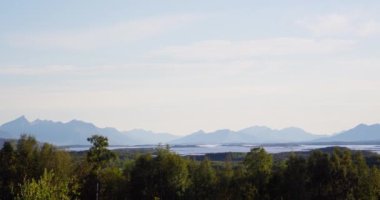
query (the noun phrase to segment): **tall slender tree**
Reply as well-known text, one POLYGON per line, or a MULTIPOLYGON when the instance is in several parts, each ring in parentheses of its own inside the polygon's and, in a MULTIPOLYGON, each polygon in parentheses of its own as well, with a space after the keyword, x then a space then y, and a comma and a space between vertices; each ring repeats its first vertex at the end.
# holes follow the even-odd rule
POLYGON ((99 175, 102 169, 106 168, 110 161, 116 158, 116 155, 111 151, 107 147, 109 146, 107 137, 102 136, 98 135, 94 135, 87 139, 92 145, 87 154, 86 159, 90 166, 90 173, 87 178, 87 182, 86 186, 90 188, 87 188, 85 196, 89 199, 94 199, 98 200, 100 195, 100 184, 99 175), (96 192, 95 195, 91 194, 91 188, 96 192))

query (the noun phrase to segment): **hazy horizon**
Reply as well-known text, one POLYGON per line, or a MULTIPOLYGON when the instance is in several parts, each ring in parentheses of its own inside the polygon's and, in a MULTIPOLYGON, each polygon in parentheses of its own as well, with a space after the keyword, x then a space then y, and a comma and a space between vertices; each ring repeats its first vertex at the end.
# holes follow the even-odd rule
POLYGON ((201 131, 203 131, 206 133, 211 133, 216 131, 225 130, 229 130, 237 132, 237 131, 241 131, 244 129, 254 127, 264 127, 269 128, 273 130, 281 130, 289 128, 298 128, 303 130, 308 133, 318 136, 330 136, 338 134, 356 127, 362 124, 364 124, 370 126, 377 124, 380 124, 380 123, 371 124, 361 123, 351 127, 347 127, 344 129, 338 131, 325 134, 316 133, 306 130, 302 127, 296 126, 292 126, 282 127, 276 128, 261 124, 254 124, 247 126, 234 129, 226 127, 222 127, 215 129, 211 130, 199 129, 193 129, 195 130, 187 133, 179 134, 166 131, 159 131, 155 130, 147 129, 143 127, 137 127, 126 130, 115 127, 104 125, 106 126, 100 126, 97 124, 87 120, 79 119, 74 118, 70 120, 63 121, 51 119, 44 119, 38 118, 32 119, 27 116, 23 115, 10 120, 4 122, 0 122, 0 126, 6 123, 22 118, 24 118, 30 123, 41 120, 42 121, 50 121, 56 123, 68 123, 76 120, 81 122, 90 123, 94 125, 99 128, 114 128, 122 132, 126 132, 134 130, 141 130, 150 131, 154 133, 166 133, 171 134, 177 136, 187 136, 194 133, 201 131))
POLYGON ((4 123, 23 115, 30 119, 45 119, 64 122, 77 119, 93 123, 100 127, 114 127, 120 130, 127 130, 138 128, 181 135, 188 134, 200 129, 208 132, 224 128, 235 130, 257 125, 278 129, 289 127, 298 127, 315 134, 331 134, 346 130, 362 123, 371 124, 380 123, 380 48, 380 2, 370 1, 323 1, 307 2, 299 0, 277 1, 183 1, 106 1, 60 1, 5 1, 0 8, 0 122, 4 123))

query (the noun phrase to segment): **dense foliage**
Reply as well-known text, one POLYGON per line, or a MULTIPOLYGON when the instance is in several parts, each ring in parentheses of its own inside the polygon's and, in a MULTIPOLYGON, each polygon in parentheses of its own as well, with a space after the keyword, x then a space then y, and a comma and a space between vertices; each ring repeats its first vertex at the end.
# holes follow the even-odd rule
POLYGON ((309 156, 292 155, 281 161, 276 160, 262 148, 254 148, 239 162, 231 162, 229 158, 222 162, 216 162, 206 159, 199 161, 177 155, 171 152, 168 147, 159 147, 155 153, 147 153, 131 156, 120 155, 107 149, 108 143, 107 138, 96 135, 88 139, 92 146, 85 156, 72 155, 51 145, 38 143, 32 136, 22 136, 15 145, 6 141, 0 152, 0 199, 8 200, 17 199, 136 199, 185 199, 229 199, 233 200, 246 199, 288 199, 292 200, 303 199, 325 199, 329 200, 364 199, 380 199, 380 173, 379 166, 372 161, 369 165, 361 153, 353 152, 346 149, 336 149, 331 153, 324 153, 320 151, 312 151, 309 156))

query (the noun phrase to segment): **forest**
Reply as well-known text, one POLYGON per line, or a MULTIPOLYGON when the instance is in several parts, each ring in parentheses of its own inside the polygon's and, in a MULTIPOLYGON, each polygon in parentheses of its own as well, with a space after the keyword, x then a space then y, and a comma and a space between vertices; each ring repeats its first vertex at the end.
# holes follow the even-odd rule
POLYGON ((66 151, 46 143, 40 143, 31 136, 23 135, 15 142, 5 142, 0 152, 0 199, 7 200, 56 200, 83 199, 120 200, 124 199, 151 200, 197 199, 201 200, 222 199, 228 200, 275 199, 303 200, 308 199, 343 200, 352 199, 380 199, 380 166, 375 162, 371 162, 361 153, 344 149, 336 148, 330 153, 314 150, 306 156, 291 154, 284 159, 278 160, 261 148, 252 148, 241 161, 233 161, 228 157, 223 161, 212 161, 206 157, 201 160, 181 156, 171 152, 169 147, 160 146, 153 152, 134 153, 129 155, 107 149, 108 139, 97 134, 87 139, 92 145, 90 149, 82 154, 77 154, 66 151))

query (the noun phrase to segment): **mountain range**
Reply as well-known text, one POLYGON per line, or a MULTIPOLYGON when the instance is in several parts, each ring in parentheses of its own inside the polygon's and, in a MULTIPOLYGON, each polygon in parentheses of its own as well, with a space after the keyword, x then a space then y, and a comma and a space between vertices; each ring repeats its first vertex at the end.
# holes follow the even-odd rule
POLYGON ((322 137, 320 136, 311 134, 301 129, 297 128, 287 128, 279 130, 275 130, 264 126, 255 126, 237 131, 233 131, 228 129, 218 130, 214 132, 208 133, 201 130, 189 135, 175 140, 170 143, 177 144, 204 144, 227 143, 275 143, 298 142, 303 142, 312 140, 322 137))
POLYGON ((365 124, 359 124, 359 125, 349 130, 343 131, 339 133, 333 135, 329 137, 323 138, 318 139, 317 141, 326 142, 324 141, 331 142, 380 142, 380 124, 367 125, 365 124))
POLYGON ((105 128, 100 128, 91 123, 77 120, 73 120, 65 123, 46 120, 40 120, 30 121, 23 116, 6 123, 0 126, 0 138, 15 139, 19 138, 21 134, 27 134, 35 136, 38 141, 47 142, 57 145, 88 145, 87 138, 94 134, 98 134, 107 136, 111 145, 135 145, 167 143, 170 144, 217 144, 250 143, 258 144, 267 143, 281 143, 304 142, 353 142, 380 141, 380 124, 369 125, 361 124, 349 130, 328 136, 315 135, 307 132, 302 129, 294 127, 286 128, 278 130, 269 128, 264 126, 254 126, 236 131, 227 129, 223 129, 208 133, 201 130, 191 134, 182 137, 166 133, 156 133, 141 129, 135 129, 128 131, 120 131, 114 128, 107 127, 105 128))
POLYGON ((95 134, 107 136, 111 145, 134 145, 151 144, 166 143, 177 138, 177 136, 165 133, 153 133, 153 132, 140 129, 136 129, 129 131, 120 131, 114 128, 106 127, 108 128, 100 128, 91 123, 75 120, 66 123, 50 121, 51 120, 36 120, 31 122, 26 119, 24 115, 14 120, 0 126, 0 138, 8 138, 15 139, 19 138, 21 134, 33 135, 38 141, 47 142, 58 145, 88 145, 87 138, 95 134))

